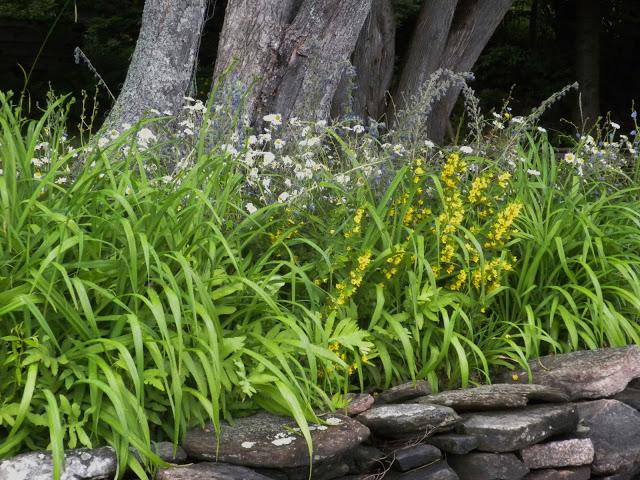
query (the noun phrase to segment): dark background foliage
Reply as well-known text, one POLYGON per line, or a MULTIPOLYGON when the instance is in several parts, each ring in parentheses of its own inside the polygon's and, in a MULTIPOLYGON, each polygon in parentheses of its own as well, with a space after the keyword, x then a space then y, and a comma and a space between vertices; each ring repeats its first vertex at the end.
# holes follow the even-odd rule
MULTIPOLYGON (((0 90, 22 91, 26 74, 33 68, 27 87, 33 104, 41 103, 49 87, 57 93, 71 93, 78 98, 83 90, 93 96, 97 79, 84 62, 75 63, 74 48, 79 46, 115 95, 125 78, 128 63, 136 42, 144 0, 3 0, 0 5, 0 90)), ((497 107, 511 94, 515 113, 524 112, 563 86, 576 80, 576 58, 578 51, 575 20, 581 0, 516 0, 512 9, 504 20, 474 69, 476 80, 472 86, 478 92, 485 107, 497 107)), ((600 31, 592 33, 600 37, 601 49, 598 59, 601 73, 600 110, 602 114, 611 113, 613 119, 626 124, 633 101, 640 98, 639 65, 637 58, 640 47, 640 10, 637 0, 602 0, 600 31)), ((207 96, 225 0, 213 0, 203 38, 196 84, 198 96, 207 96)), ((398 62, 402 62, 402 54, 411 38, 411 32, 421 4, 421 0, 394 0, 398 25, 397 42, 398 62)), ((557 124, 559 119, 574 117, 577 101, 575 96, 554 110, 546 121, 557 124)), ((107 111, 112 100, 104 89, 98 89, 100 111, 107 111)))

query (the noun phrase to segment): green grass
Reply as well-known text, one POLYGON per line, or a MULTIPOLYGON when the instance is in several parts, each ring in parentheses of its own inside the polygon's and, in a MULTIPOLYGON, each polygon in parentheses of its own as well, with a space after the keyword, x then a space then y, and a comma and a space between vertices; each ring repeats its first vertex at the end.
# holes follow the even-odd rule
POLYGON ((228 155, 207 147, 203 131, 190 152, 194 165, 165 184, 144 167, 164 161, 162 149, 137 150, 133 131, 124 134, 102 149, 90 144, 72 152, 61 137, 68 101, 58 100, 36 121, 26 121, 12 100, 0 94, 0 203, 0 335, 3 339, 0 354, 0 456, 49 447, 60 469, 63 448, 112 444, 118 452, 120 475, 127 467, 145 479, 160 461, 151 450, 152 440, 180 441, 188 428, 211 421, 218 430, 221 421, 262 408, 294 417, 310 441, 306 421, 315 421, 314 410, 342 406, 345 392, 424 378, 441 388, 489 381, 492 367, 524 365, 528 358, 547 353, 639 343, 640 202, 637 187, 577 175, 575 168, 557 160, 545 136, 527 137, 519 146, 522 159, 508 179, 498 180, 504 169, 491 159, 470 156, 457 163, 419 149, 398 168, 384 148, 366 162, 359 157, 365 147, 330 132, 334 153, 358 181, 344 188, 327 172, 314 197, 290 205, 274 203, 248 215, 245 204, 260 199, 246 187, 245 170, 228 155), (514 205, 523 205, 500 239, 492 243, 501 214, 514 205), (469 199, 474 179, 491 174, 480 204, 469 199), (365 163, 383 164, 388 173, 378 184, 363 173, 365 163), (40 141, 49 141, 49 164, 36 168, 31 159, 42 156, 40 141), (131 446, 140 451, 143 464, 128 452, 131 446))

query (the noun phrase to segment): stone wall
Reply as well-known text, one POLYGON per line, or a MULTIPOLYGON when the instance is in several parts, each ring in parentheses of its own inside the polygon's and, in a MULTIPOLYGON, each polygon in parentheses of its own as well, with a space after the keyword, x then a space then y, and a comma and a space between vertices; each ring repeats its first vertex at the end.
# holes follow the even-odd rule
MULTIPOLYGON (((348 408, 344 412, 320 415, 322 422, 309 426, 314 446, 311 479, 371 480, 375 479, 428 480, 575 480, 592 478, 629 480, 640 477, 640 352, 637 347, 579 352, 537 359, 530 364, 534 384, 529 384, 526 371, 505 373, 495 377, 500 383, 468 389, 432 393, 428 382, 400 385, 378 395, 353 394, 348 408)), ((159 455, 175 465, 157 472, 157 480, 304 480, 309 478, 309 456, 306 443, 299 429, 291 419, 260 413, 223 426, 218 451, 212 426, 191 430, 175 455, 171 444, 157 445, 159 455)), ((113 449, 67 451, 67 468, 64 479, 112 478, 116 464, 113 449)), ((0 480, 50 480, 51 460, 48 454, 32 452, 0 462, 0 480)))

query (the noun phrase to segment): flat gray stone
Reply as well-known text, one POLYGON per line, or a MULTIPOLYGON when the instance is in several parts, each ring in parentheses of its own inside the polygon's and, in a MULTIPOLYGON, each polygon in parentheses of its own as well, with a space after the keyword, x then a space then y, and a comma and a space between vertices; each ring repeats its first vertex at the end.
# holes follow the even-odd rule
POLYGON ((164 461, 168 463, 179 464, 186 463, 187 459, 187 455, 183 448, 178 445, 174 454, 174 448, 173 443, 169 442, 159 442, 154 445, 154 452, 164 461))
MULTIPOLYGON (((96 449, 88 449, 84 448, 65 451, 65 467, 60 480, 95 480, 112 479, 115 475, 117 468, 117 462, 115 451, 109 446, 96 449)), ((0 462, 0 480, 51 480, 53 476, 53 465, 51 452, 35 452, 18 455, 0 462)))
POLYGON ((195 464, 168 468, 159 470, 156 476, 156 480, 271 480, 270 477, 265 476, 245 467, 220 463, 206 462, 195 464))
POLYGON ((628 387, 626 389, 619 393, 614 396, 613 399, 620 401, 632 407, 637 410, 640 410, 640 388, 628 387))
POLYGON ((457 454, 465 454, 475 449, 479 446, 479 440, 477 436, 453 433, 445 433, 432 436, 426 439, 425 441, 439 448, 439 449, 448 453, 457 454))
POLYGON ((392 467, 397 470, 404 472, 429 464, 441 459, 442 455, 441 451, 436 447, 432 445, 418 444, 398 449, 394 451, 394 460, 392 467))
MULTIPOLYGON (((292 419, 265 413, 260 413, 255 415, 235 420, 233 425, 222 423, 218 454, 216 459, 216 438, 213 426, 209 425, 204 428, 199 428, 188 431, 183 446, 190 457, 195 459, 217 461, 250 467, 273 468, 291 468, 309 466, 308 448, 304 438, 292 419)), ((370 433, 367 427, 347 416, 337 414, 333 414, 322 419, 328 424, 312 426, 313 456, 314 464, 336 457, 352 449, 368 438, 370 433)))
POLYGON ((354 416, 358 414, 362 413, 372 407, 375 401, 373 396, 369 394, 357 394, 351 393, 347 395, 349 403, 346 409, 346 414, 349 416, 354 416))
MULTIPOLYGON (((620 348, 612 348, 584 351, 580 351, 564 354, 552 355, 530 360, 529 365, 532 372, 532 379, 536 384, 552 386, 563 389, 569 394, 571 400, 604 398, 614 395, 623 390, 631 380, 640 376, 640 349, 636 345, 620 348)), ((526 370, 517 370, 513 372, 501 372, 495 376, 495 380, 508 383, 528 383, 529 379, 526 370)))
POLYGON ((577 435, 584 438, 590 438, 594 444, 595 458, 591 468, 593 474, 602 476, 608 475, 636 473, 640 468, 640 412, 621 402, 614 400, 600 400, 577 404, 581 427, 577 435))
MULTIPOLYGON (((437 463, 412 470, 404 473, 392 472, 388 472, 384 477, 385 480, 459 480, 458 476, 449 466, 445 461, 438 461, 437 463)), ((367 480, 371 480, 370 476, 367 480)))
POLYGON ((521 480, 530 470, 512 453, 494 454, 496 453, 471 453, 466 455, 449 455, 447 458, 448 463, 457 474, 461 480, 521 480))
POLYGON ((530 384, 494 384, 473 388, 448 391, 430 395, 417 399, 415 403, 429 403, 449 406, 459 413, 473 411, 497 410, 511 408, 521 408, 527 406, 530 401, 560 403, 569 401, 569 395, 559 388, 530 384))
POLYGON ((521 450, 521 457, 526 466, 531 469, 536 469, 587 465, 592 463, 594 459, 594 447, 590 438, 583 439, 573 439, 557 441, 534 445, 521 450))
POLYGON ((381 470, 384 465, 384 461, 386 456, 380 449, 370 446, 361 445, 350 451, 350 456, 353 463, 353 470, 362 473, 369 473, 377 470, 381 470))
POLYGON ((381 393, 375 398, 376 404, 383 404, 400 403, 430 394, 432 390, 428 381, 421 380, 414 383, 410 382, 395 386, 381 393))
POLYGON ((375 434, 389 438, 396 438, 415 433, 426 433, 449 430, 462 419, 453 410, 447 406, 410 403, 375 406, 371 409, 357 416, 356 419, 371 429, 375 434))
POLYGON ((460 432, 478 437, 479 443, 478 450, 492 452, 506 452, 515 451, 537 443, 556 434, 575 431, 578 421, 578 416, 576 406, 572 404, 563 404, 561 405, 537 405, 522 409, 497 412, 482 412, 470 414, 464 414, 462 423, 457 428, 460 432))
POLYGON ((524 477, 524 480, 587 480, 591 478, 591 471, 589 466, 580 466, 582 467, 577 467, 558 469, 546 469, 533 471, 524 477))

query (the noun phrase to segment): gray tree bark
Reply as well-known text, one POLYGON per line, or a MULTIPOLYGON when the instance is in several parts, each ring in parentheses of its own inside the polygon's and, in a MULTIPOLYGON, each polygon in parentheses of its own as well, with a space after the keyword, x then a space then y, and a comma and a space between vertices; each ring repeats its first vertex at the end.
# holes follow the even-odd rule
POLYGON ((363 24, 370 10, 371 0, 261 0, 257 2, 240 1, 235 5, 230 1, 221 37, 222 41, 218 54, 215 79, 221 82, 223 92, 254 86, 245 97, 245 110, 252 119, 259 119, 264 113, 281 113, 285 119, 294 116, 305 119, 325 119, 329 117, 331 103, 344 70, 349 64, 349 57, 353 51, 363 24), (225 79, 222 74, 230 65, 231 70, 225 79), (249 10, 255 15, 246 15, 249 10), (253 7, 248 10, 249 2, 253 7), (233 65, 234 58, 238 63, 233 65))
POLYGON ((251 119, 255 119, 269 101, 267 80, 274 78, 281 66, 280 52, 286 29, 294 17, 300 6, 300 0, 230 0, 227 5, 223 27, 220 37, 214 73, 214 88, 218 88, 220 98, 224 101, 239 94, 243 95, 244 109, 251 119))
MULTIPOLYGON (((470 71, 481 53, 512 4, 514 0, 427 0, 421 12, 419 26, 414 37, 400 81, 396 97, 405 101, 415 95, 422 84, 437 68, 446 68, 456 72, 470 71)), ((444 138, 449 118, 460 92, 460 88, 455 88, 436 104, 427 121, 426 129, 430 139, 440 143, 444 138)))
POLYGON ((576 64, 577 76, 581 94, 581 114, 577 120, 587 128, 592 127, 600 115, 600 46, 601 12, 600 0, 583 0, 576 4, 577 33, 576 38, 577 49, 576 54, 576 64))
POLYGON ((386 111, 386 100, 393 76, 395 59, 395 43, 396 25, 391 0, 373 0, 370 12, 364 24, 351 59, 352 71, 346 72, 343 76, 334 98, 331 113, 334 118, 350 114, 366 119, 370 117, 376 120, 380 119, 386 111))
POLYGON ((135 123, 150 109, 178 113, 184 102, 183 98, 191 82, 198 50, 208 0, 145 0, 141 29, 125 82, 115 104, 105 124, 109 128, 118 128, 125 123, 135 123))

